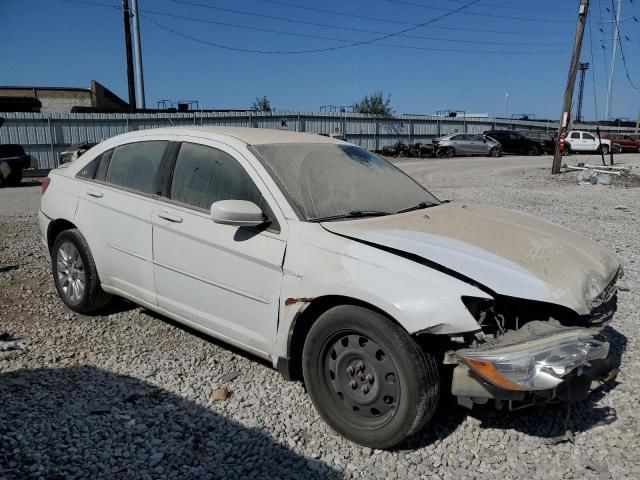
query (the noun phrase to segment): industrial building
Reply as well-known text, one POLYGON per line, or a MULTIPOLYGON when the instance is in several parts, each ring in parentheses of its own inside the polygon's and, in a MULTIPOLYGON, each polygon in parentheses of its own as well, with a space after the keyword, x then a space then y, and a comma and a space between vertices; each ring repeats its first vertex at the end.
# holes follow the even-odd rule
POLYGON ((129 104, 103 85, 93 79, 89 88, 40 86, 0 86, 0 111, 7 112, 30 112, 53 113, 91 112, 124 112, 129 111, 129 104))

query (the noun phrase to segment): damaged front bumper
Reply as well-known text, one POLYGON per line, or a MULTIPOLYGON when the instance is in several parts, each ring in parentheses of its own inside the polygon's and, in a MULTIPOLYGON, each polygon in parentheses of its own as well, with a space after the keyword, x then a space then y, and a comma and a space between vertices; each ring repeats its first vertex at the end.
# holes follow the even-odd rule
POLYGON ((470 407, 475 403, 485 403, 489 400, 526 402, 545 401, 556 399, 577 401, 584 398, 595 383, 611 377, 613 371, 609 343, 604 335, 597 329, 576 327, 568 328, 553 322, 534 321, 527 324, 521 330, 512 332, 477 347, 461 349, 448 355, 453 363, 459 363, 453 372, 452 394, 457 396, 460 404, 470 407))

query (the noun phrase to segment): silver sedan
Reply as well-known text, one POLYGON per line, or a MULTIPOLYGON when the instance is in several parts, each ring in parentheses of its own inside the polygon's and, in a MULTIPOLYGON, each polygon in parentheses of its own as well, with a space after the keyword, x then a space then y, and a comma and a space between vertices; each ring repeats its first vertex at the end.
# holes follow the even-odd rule
POLYGON ((433 140, 434 150, 437 157, 449 157, 461 155, 484 155, 494 157, 498 157, 502 155, 502 149, 501 144, 493 139, 479 135, 473 134, 451 134, 433 140))

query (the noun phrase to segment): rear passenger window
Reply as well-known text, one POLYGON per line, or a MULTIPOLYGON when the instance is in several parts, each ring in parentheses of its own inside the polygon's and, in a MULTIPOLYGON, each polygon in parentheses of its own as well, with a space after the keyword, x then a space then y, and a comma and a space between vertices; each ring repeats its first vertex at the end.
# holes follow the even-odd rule
POLYGON ((79 178, 93 179, 94 177, 102 156, 105 154, 103 153, 87 164, 75 175, 79 178))
POLYGON ((262 195, 242 166, 232 157, 223 151, 210 147, 188 143, 183 143, 180 148, 175 165, 171 187, 171 199, 189 205, 203 209, 209 210, 213 202, 224 200, 245 200, 253 202, 267 212, 262 201, 262 195))
POLYGON ((156 176, 160 166, 165 149, 168 143, 167 141, 144 141, 123 145, 115 148, 111 157, 106 180, 109 183, 147 194, 153 194, 156 176))
POLYGON ((101 154, 99 164, 95 173, 95 180, 106 181, 106 176, 110 162, 111 157, 113 153, 114 149, 111 149, 101 154))

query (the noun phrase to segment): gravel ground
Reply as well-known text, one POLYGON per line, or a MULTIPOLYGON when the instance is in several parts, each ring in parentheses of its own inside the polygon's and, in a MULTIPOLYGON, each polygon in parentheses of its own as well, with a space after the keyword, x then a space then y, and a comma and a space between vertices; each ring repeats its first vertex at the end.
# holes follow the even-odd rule
MULTIPOLYGON (((0 329, 28 345, 24 351, 0 352, 0 479, 47 478, 362 478, 501 479, 640 478, 640 351, 637 338, 640 294, 640 189, 620 186, 577 186, 574 173, 553 177, 547 173, 548 158, 405 160, 398 164, 442 198, 499 205, 545 217, 598 240, 624 259, 626 272, 617 315, 608 332, 622 363, 616 384, 597 390, 587 401, 573 406, 569 423, 574 441, 556 442, 565 432, 565 406, 538 407, 518 412, 498 412, 487 406, 470 411, 445 404, 425 430, 395 452, 376 451, 355 445, 333 433, 315 413, 301 383, 285 382, 270 366, 229 347, 188 331, 146 310, 119 301, 106 315, 89 317, 73 314, 58 300, 50 276, 48 258, 38 239, 36 216, 39 194, 37 185, 0 190, 0 329), (232 394, 227 400, 214 401, 213 390, 226 385, 232 394), (240 375, 231 380, 222 377, 235 371, 240 375)), ((640 155, 619 156, 640 172, 640 155)), ((582 156, 576 160, 596 161, 582 156)))

